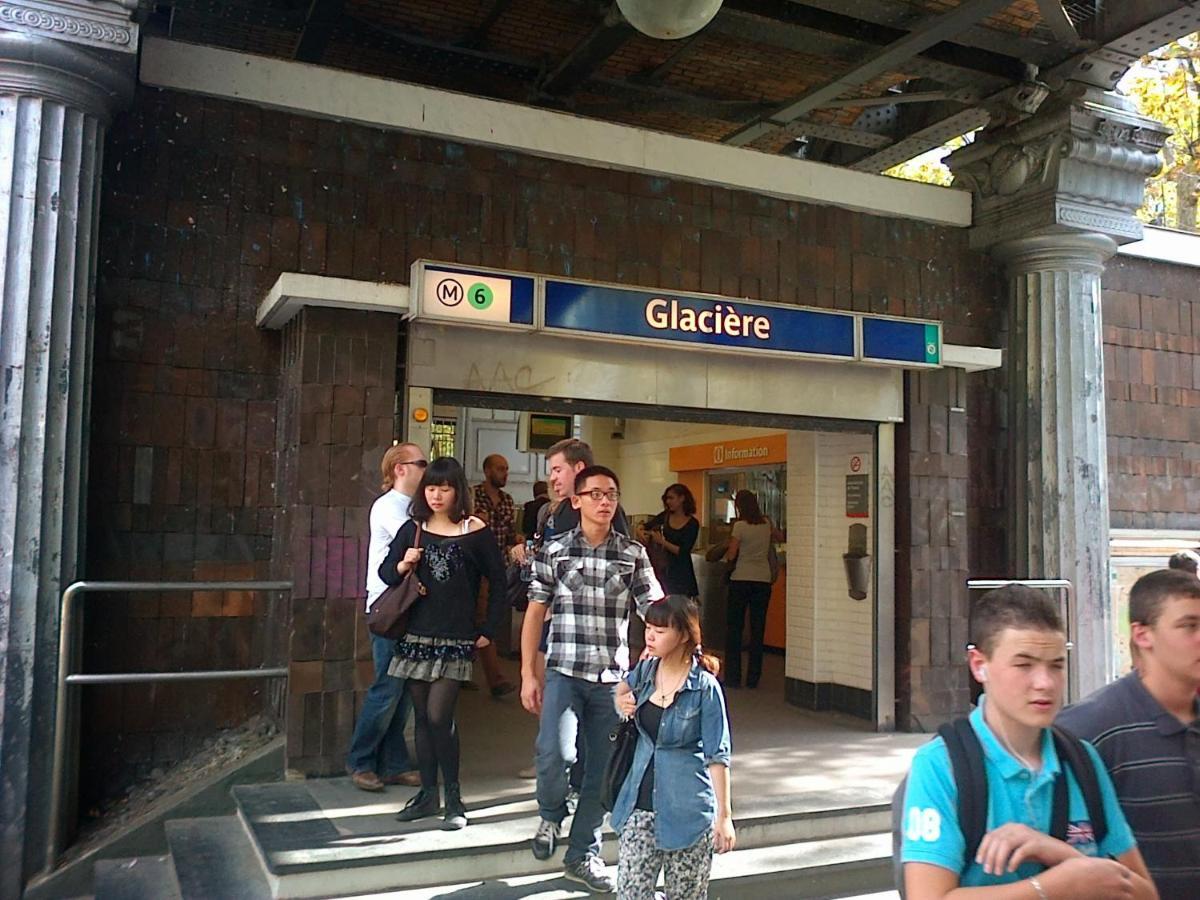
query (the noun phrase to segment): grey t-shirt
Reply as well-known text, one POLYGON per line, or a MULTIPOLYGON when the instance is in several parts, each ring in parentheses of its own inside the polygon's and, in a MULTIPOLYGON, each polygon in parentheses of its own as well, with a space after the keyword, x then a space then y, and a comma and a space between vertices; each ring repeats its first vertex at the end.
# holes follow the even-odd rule
POLYGON ((739 547, 734 569, 730 577, 732 581, 744 581, 770 583, 772 579, 768 557, 768 553, 772 537, 772 525, 767 521, 757 524, 752 524, 740 520, 734 523, 731 536, 739 540, 739 547))
POLYGON ((1131 673, 1059 713, 1057 723, 1095 746, 1111 776, 1121 805, 1162 900, 1191 900, 1197 896, 1200 883, 1200 700, 1197 704, 1197 718, 1188 726, 1167 711, 1149 693, 1136 673, 1131 673))

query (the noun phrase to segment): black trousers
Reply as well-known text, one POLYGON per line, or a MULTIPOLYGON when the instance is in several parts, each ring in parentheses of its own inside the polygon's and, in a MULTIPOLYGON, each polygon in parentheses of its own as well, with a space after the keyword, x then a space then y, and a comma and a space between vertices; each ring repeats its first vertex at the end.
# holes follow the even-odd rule
POLYGON ((730 581, 728 590, 725 677, 727 684, 740 685, 742 678, 742 657, 743 629, 748 609, 750 622, 749 659, 746 682, 749 687, 756 686, 762 674, 764 640, 767 612, 771 595, 772 585, 765 582, 743 581, 730 581))

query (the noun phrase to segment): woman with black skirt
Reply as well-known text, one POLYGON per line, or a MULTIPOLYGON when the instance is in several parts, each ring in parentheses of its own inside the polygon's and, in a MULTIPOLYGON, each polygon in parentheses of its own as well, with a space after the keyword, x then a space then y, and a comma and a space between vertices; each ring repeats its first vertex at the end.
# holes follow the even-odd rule
POLYGON ((505 568, 495 537, 481 520, 470 515, 470 496, 462 466, 452 457, 441 457, 429 464, 412 501, 411 518, 396 535, 378 574, 388 585, 397 585, 414 566, 426 593, 413 605, 406 634, 398 641, 389 674, 407 680, 414 709, 416 748, 422 787, 397 816, 400 821, 412 821, 442 813, 437 777, 440 768, 445 790, 444 829, 453 830, 466 826, 467 820, 459 785, 459 742, 455 719, 455 708, 461 683, 471 678, 475 651, 488 645, 500 619, 505 601, 505 568), (483 627, 476 627, 475 607, 482 577, 489 581, 488 611, 483 627))

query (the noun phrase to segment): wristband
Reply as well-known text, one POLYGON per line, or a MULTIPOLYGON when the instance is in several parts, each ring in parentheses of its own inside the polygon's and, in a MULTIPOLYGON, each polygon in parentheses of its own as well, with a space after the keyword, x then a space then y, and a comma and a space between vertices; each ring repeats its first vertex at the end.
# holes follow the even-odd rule
POLYGON ((1033 887, 1039 900, 1049 900, 1037 877, 1030 877, 1029 882, 1033 887))

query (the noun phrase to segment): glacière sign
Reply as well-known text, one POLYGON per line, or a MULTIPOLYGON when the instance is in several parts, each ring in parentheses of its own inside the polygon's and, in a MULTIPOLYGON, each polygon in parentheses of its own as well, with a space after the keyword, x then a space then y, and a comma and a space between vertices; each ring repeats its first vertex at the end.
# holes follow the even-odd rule
POLYGON ((917 367, 941 366, 942 328, 938 322, 803 307, 694 293, 670 292, 417 260, 412 269, 413 317, 485 328, 568 333, 607 340, 693 346, 703 349, 917 367))
POLYGON ((595 334, 614 338, 647 340, 846 359, 856 358, 854 315, 696 295, 670 294, 569 281, 547 280, 545 286, 544 328, 595 334))

